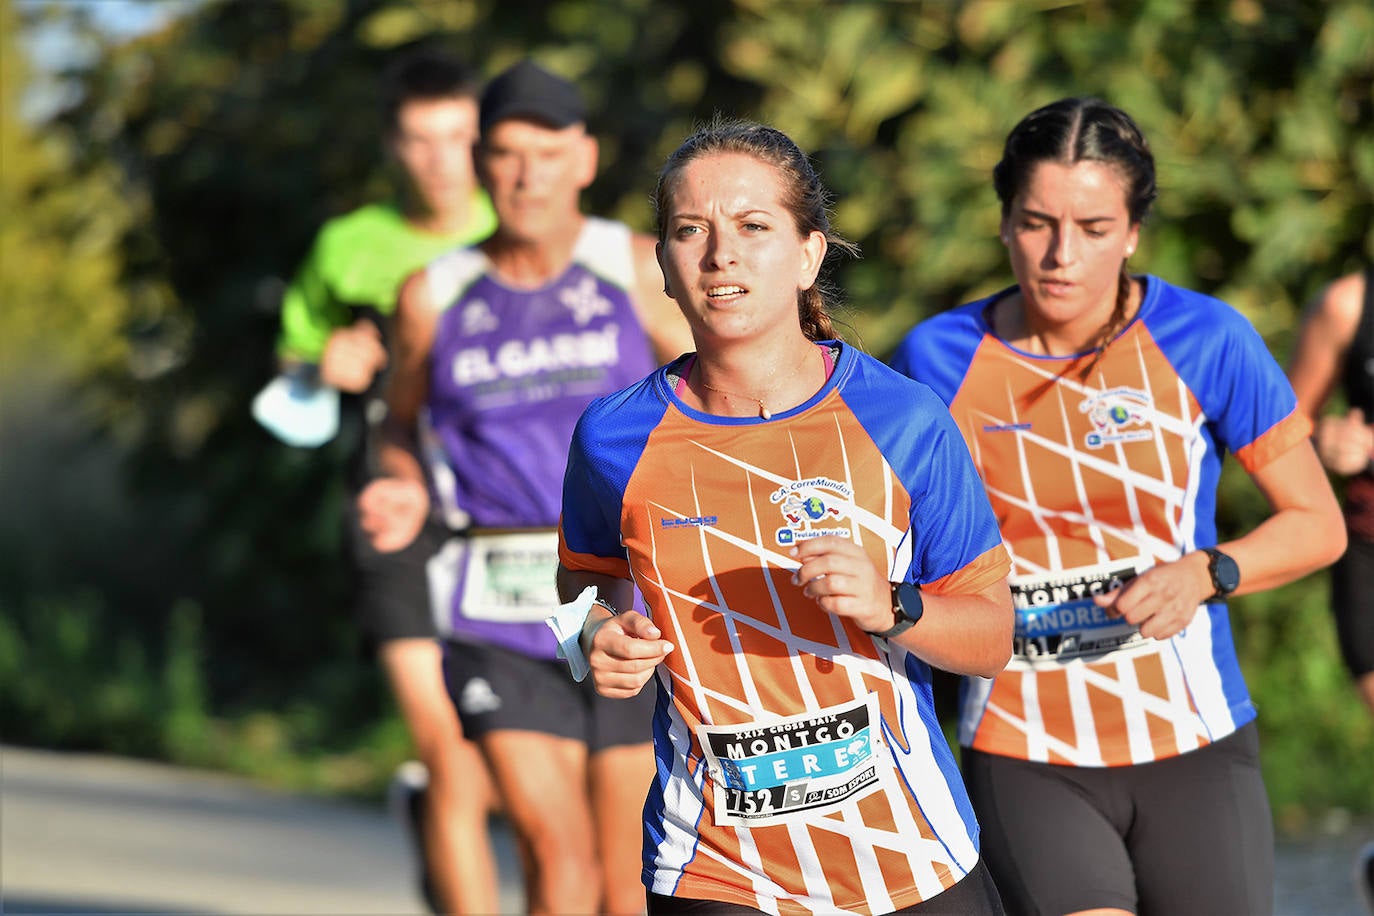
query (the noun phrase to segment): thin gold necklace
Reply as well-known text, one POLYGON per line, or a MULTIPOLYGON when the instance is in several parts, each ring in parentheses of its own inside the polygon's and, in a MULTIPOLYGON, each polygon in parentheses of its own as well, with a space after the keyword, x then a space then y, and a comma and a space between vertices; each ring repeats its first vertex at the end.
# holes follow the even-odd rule
MULTIPOLYGON (((707 389, 715 392, 738 398, 743 398, 756 401, 759 407, 758 414, 761 419, 768 420, 772 418, 772 413, 767 407, 763 399, 755 396, 742 394, 717 387, 705 382, 701 375, 699 361, 693 368, 697 370, 698 384, 707 389)), ((795 374, 803 367, 810 352, 808 352, 790 374, 795 374)))

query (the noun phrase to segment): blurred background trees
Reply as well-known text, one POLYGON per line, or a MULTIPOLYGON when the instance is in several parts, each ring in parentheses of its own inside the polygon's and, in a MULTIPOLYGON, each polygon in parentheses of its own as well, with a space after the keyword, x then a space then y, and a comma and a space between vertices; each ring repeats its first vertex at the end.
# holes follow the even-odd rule
MULTIPOLYGON (((373 668, 360 653, 344 605, 338 559, 338 454, 281 447, 251 421, 246 406, 271 373, 278 295, 321 222, 391 188, 377 130, 376 74, 397 46, 436 39, 493 73, 527 52, 582 85, 603 156, 587 207, 649 230, 656 167, 697 122, 717 111, 774 122, 812 152, 836 198, 837 227, 865 252, 836 276, 848 296, 851 336, 882 358, 916 320, 1009 283, 989 174, 1007 130, 1029 109, 1067 94, 1103 95, 1133 113, 1155 145, 1162 193, 1134 266, 1235 303, 1285 359, 1301 305, 1325 282, 1374 255, 1374 8, 1365 0, 1262 3, 1257 0, 858 2, 719 0, 664 5, 644 0, 203 0, 178 4, 155 31, 125 39, 93 26, 89 3, 0 0, 2 266, 0 328, 0 731, 8 741, 111 750, 239 769, 271 780, 335 791, 371 791, 405 747, 373 668), (54 21, 89 50, 59 75, 71 91, 39 118, 19 105, 34 74, 33 35, 54 21)), ((1322 575, 1236 604, 1234 621, 1265 735, 1265 762, 1276 807, 1290 824, 1329 808, 1374 812, 1374 726, 1353 695, 1336 655, 1322 575)), ((1233 468, 1223 485, 1222 527, 1242 531, 1264 512, 1259 495, 1233 468)))

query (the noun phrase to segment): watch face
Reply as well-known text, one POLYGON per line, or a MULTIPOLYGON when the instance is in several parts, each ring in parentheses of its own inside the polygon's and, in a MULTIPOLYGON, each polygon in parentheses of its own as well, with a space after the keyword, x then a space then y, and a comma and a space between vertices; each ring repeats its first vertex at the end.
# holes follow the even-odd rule
POLYGON ((913 622, 919 621, 923 613, 923 602, 919 588, 915 584, 903 582, 897 586, 896 595, 897 603, 906 617, 913 622))
POLYGON ((1218 590, 1228 594, 1236 589, 1240 582, 1240 575, 1238 566, 1232 557, 1218 551, 1212 554, 1212 575, 1214 583, 1218 590))
POLYGON ((893 609, 893 626, 883 631, 865 631, 880 638, 891 639, 907 631, 922 617, 923 605, 919 588, 911 583, 895 583, 892 587, 893 609))

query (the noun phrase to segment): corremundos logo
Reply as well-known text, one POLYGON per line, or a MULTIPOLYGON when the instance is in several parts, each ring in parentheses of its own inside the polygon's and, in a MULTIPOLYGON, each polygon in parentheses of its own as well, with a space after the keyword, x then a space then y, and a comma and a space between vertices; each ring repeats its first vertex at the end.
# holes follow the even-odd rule
POLYGON ((852 488, 845 484, 823 476, 792 482, 777 489, 770 496, 770 502, 777 506, 785 522, 775 533, 776 543, 786 546, 804 540, 831 534, 851 536, 850 528, 841 524, 849 515, 848 508, 853 498, 852 488))
POLYGON ((1085 435, 1085 445, 1091 449, 1098 449, 1110 444, 1146 440, 1153 437, 1152 416, 1154 409, 1153 400, 1148 391, 1122 386, 1107 390, 1080 402, 1079 411, 1087 414, 1093 428, 1085 435))

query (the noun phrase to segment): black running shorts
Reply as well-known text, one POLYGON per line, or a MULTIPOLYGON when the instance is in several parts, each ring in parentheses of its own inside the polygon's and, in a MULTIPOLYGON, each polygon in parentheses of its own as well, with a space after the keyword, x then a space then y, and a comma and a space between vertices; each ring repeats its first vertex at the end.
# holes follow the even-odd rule
POLYGON ((398 552, 386 553, 376 551, 360 528, 356 506, 351 501, 346 513, 345 539, 353 612, 363 638, 372 649, 390 640, 413 638, 435 638, 436 629, 431 610, 425 563, 442 547, 446 534, 442 526, 428 522, 414 542, 398 552))
MULTIPOLYGON (((895 911, 894 914, 917 914, 921 916, 1000 916, 1003 912, 992 879, 984 862, 980 859, 973 869, 959 882, 932 899, 895 911)), ((744 905, 708 900, 673 897, 649 892, 648 897, 647 916, 743 916, 764 912, 744 905)))
POLYGON ((572 679, 566 661, 535 659, 521 653, 497 647, 457 641, 444 642, 444 677, 467 738, 475 740, 495 730, 528 730, 585 742, 592 753, 614 746, 651 742, 651 724, 657 689, 651 680, 635 698, 610 700, 597 694, 589 678, 578 684, 572 679))
POLYGON ((1009 914, 1060 914, 1096 908, 1116 908, 1143 914, 1265 914, 1273 912, 1274 849, 1270 809, 1260 771, 1257 728, 1253 721, 1226 738, 1192 752, 1146 764, 1106 768, 1065 766, 1031 762, 964 749, 962 759, 966 783, 981 827, 981 848, 1009 914))
POLYGON ((1331 569, 1332 605, 1341 652, 1347 666, 1354 677, 1358 679, 1374 671, 1374 541, 1359 539, 1351 534, 1346 552, 1331 569))

